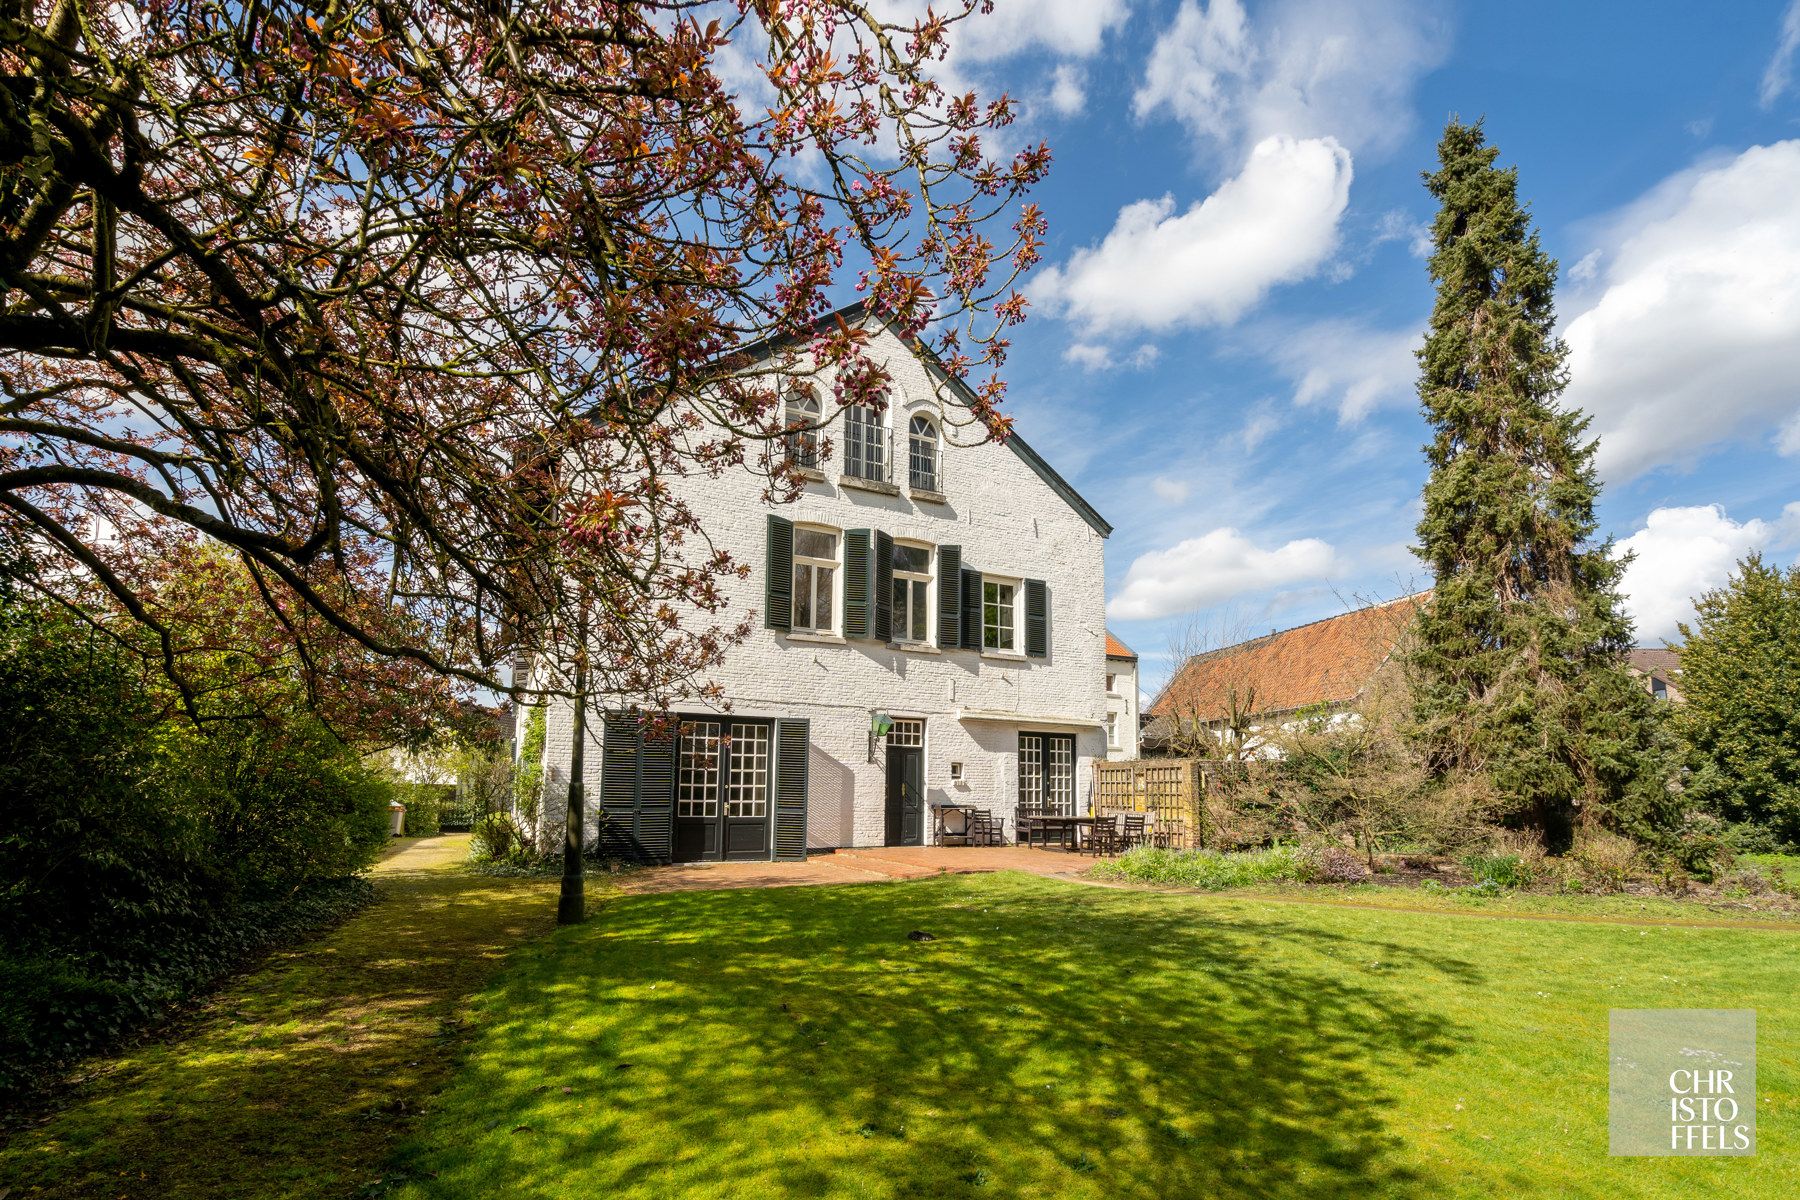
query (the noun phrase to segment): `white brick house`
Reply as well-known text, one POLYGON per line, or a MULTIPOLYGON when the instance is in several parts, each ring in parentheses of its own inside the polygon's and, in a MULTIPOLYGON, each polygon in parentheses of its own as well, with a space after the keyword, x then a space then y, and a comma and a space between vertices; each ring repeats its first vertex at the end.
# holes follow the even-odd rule
POLYGON ((1109 631, 1106 637, 1105 691, 1107 698, 1106 732, 1109 757, 1118 760, 1131 760, 1140 757, 1138 663, 1138 655, 1109 631))
MULTIPOLYGON (((1077 814, 1089 808, 1091 763, 1106 756, 1104 544, 1111 527, 1021 439, 954 446, 972 433, 947 427, 939 406, 960 387, 880 325, 871 346, 893 378, 886 411, 852 410, 831 422, 831 447, 794 503, 772 505, 761 498, 766 480, 750 468, 678 481, 712 541, 753 566, 749 579, 727 581, 734 610, 757 610, 757 628, 716 670, 729 710, 683 707, 677 739, 640 738, 633 722, 616 715, 592 721, 587 774, 590 822, 624 852, 659 859, 798 857, 808 850, 932 841, 934 804, 968 803, 1004 816, 1009 838, 1020 799, 1077 814)), ((547 712, 542 842, 559 842, 565 807, 572 715, 566 703, 547 712)), ((626 710, 634 698, 608 697, 598 707, 626 710)), ((816 388, 829 412, 830 379, 821 373, 816 388)), ((803 463, 814 445, 797 438, 803 463)), ((870 320, 853 307, 846 319, 870 320)))

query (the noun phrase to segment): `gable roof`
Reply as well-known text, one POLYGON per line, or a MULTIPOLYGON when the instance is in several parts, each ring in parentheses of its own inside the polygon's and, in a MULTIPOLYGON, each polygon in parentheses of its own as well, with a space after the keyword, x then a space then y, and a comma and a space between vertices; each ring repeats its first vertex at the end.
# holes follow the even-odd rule
MULTIPOLYGON (((977 398, 966 382, 949 372, 935 352, 922 341, 904 334, 887 316, 872 309, 866 299, 859 300, 822 315, 813 321, 812 328, 817 329, 833 321, 856 322, 869 315, 882 322, 907 348, 920 357, 934 377, 951 389, 966 407, 972 407, 977 398)), ((1086 522, 1104 538, 1113 532, 1112 525, 1017 433, 1010 433, 1003 442, 1086 522)), ((790 344, 795 340, 790 334, 753 342, 731 353, 752 356, 790 344)))
POLYGON ((1153 719, 1177 713, 1182 720, 1214 721, 1225 718, 1234 695, 1251 706, 1254 714, 1284 713, 1317 705, 1346 703, 1358 697, 1391 654, 1427 592, 1383 604, 1361 609, 1194 656, 1183 664, 1149 708, 1153 719))
POLYGON ((1670 648, 1634 647, 1627 652, 1627 665, 1632 669, 1643 674, 1667 679, 1677 677, 1680 672, 1680 651, 1670 648))
POLYGON ((1136 661, 1137 655, 1108 629, 1105 633, 1105 653, 1108 658, 1128 659, 1136 661))

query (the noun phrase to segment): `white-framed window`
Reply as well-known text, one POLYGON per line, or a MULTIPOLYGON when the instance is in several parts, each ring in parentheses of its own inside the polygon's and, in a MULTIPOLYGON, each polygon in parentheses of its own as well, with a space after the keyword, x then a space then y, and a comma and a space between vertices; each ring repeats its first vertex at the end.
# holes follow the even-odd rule
POLYGON ((804 424, 807 428, 792 430, 785 435, 787 456, 794 465, 815 470, 820 464, 819 424, 821 417, 821 403, 815 390, 808 385, 796 384, 787 390, 784 406, 784 423, 790 426, 804 424))
POLYGON ((836 530, 800 526, 793 530, 793 585, 791 627, 795 632, 835 633, 837 583, 840 537, 836 530))
POLYGON ((912 417, 908 425, 909 485, 911 489, 935 492, 940 491, 939 450, 939 434, 935 423, 928 415, 920 414, 912 417))
POLYGON ((1016 649, 1016 614, 1018 587, 1015 581, 993 580, 983 580, 983 610, 982 646, 984 650, 1012 651, 1016 649))
POLYGON ((904 747, 924 747, 924 721, 919 719, 894 718, 886 740, 889 745, 904 747))
POLYGON ((870 404, 854 404, 845 409, 844 470, 847 475, 873 482, 887 482, 886 429, 883 413, 870 404))
POLYGON ((1108 713, 1106 720, 1107 743, 1109 747, 1116 748, 1120 745, 1118 734, 1118 713, 1108 713))
POLYGON ((770 756, 770 727, 763 723, 733 723, 731 727, 729 774, 727 782, 727 816, 732 817, 762 817, 767 815, 770 756))
POLYGON ((896 542, 893 546, 892 627, 894 641, 904 643, 926 643, 930 640, 932 571, 932 549, 927 546, 896 542))
POLYGON ((715 817, 718 811, 720 776, 720 723, 712 721, 683 721, 680 728, 680 750, 677 781, 677 814, 683 817, 715 817))
POLYGON ((1116 674, 1108 673, 1105 677, 1105 689, 1108 694, 1117 694, 1116 681, 1116 674))

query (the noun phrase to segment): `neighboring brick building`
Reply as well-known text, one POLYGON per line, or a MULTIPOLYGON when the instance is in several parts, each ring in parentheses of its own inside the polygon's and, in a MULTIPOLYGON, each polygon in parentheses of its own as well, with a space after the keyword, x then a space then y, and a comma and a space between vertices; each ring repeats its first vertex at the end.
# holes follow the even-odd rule
MULTIPOLYGON (((806 849, 919 843, 932 838, 931 804, 964 801, 1011 817, 1019 799, 1084 812, 1093 760, 1105 757, 1104 543, 1111 527, 1017 435, 1003 443, 950 444, 938 393, 967 397, 957 384, 883 325, 873 341, 894 382, 885 412, 857 409, 833 416, 832 455, 815 463, 800 499, 780 506, 764 502, 765 479, 748 468, 675 482, 713 542, 752 566, 750 579, 724 581, 734 609, 757 611, 757 630, 716 671, 730 712, 684 711, 677 742, 638 738, 634 725, 616 718, 593 722, 588 795, 608 813, 607 835, 645 858, 796 857, 806 849)), ((572 716, 565 703, 548 711, 541 843, 561 839, 572 716)), ((821 371, 814 391, 830 416, 831 379, 821 371)), ((797 438, 792 450, 805 463, 816 457, 816 442, 797 438)), ((810 401, 801 391, 789 411, 803 416, 810 401)), ((629 708, 634 697, 616 697, 601 707, 629 708)), ((855 306, 845 319, 870 320, 855 306)))
POLYGON ((1684 699, 1679 687, 1680 669, 1680 651, 1670 648, 1635 647, 1629 651, 1627 657, 1627 669, 1654 699, 1678 702, 1684 699))
POLYGON ((1143 740, 1146 751, 1168 751, 1177 725, 1189 729, 1197 725, 1221 731, 1234 720, 1248 720, 1257 728, 1304 710, 1342 711, 1361 697, 1393 652, 1427 593, 1327 618, 1193 656, 1180 666, 1151 705, 1143 740))

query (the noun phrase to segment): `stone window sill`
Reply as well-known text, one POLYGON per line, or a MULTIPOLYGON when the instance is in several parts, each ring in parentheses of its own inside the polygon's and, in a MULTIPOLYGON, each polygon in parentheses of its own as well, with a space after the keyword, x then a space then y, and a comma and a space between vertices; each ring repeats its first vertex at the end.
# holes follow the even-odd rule
POLYGON ((981 656, 986 659, 1016 663, 1023 663, 1028 661, 1027 657, 1023 652, 1013 651, 982 649, 981 656))
POLYGON ((940 648, 932 644, 921 642, 909 642, 895 641, 888 644, 889 649, 910 653, 936 655, 941 653, 940 648))
POLYGON ((827 477, 823 471, 815 468, 801 466, 794 469, 801 478, 814 482, 827 482, 827 477))
POLYGON ((791 641, 820 644, 841 645, 847 644, 847 640, 841 636, 833 634, 797 630, 790 632, 785 635, 791 641))
POLYGON ((948 497, 943 493, 931 490, 914 488, 908 493, 915 502, 945 505, 949 503, 948 497))
POLYGON ((839 478, 838 483, 840 487, 866 491, 878 494, 897 497, 901 495, 900 489, 896 485, 845 475, 839 478))

